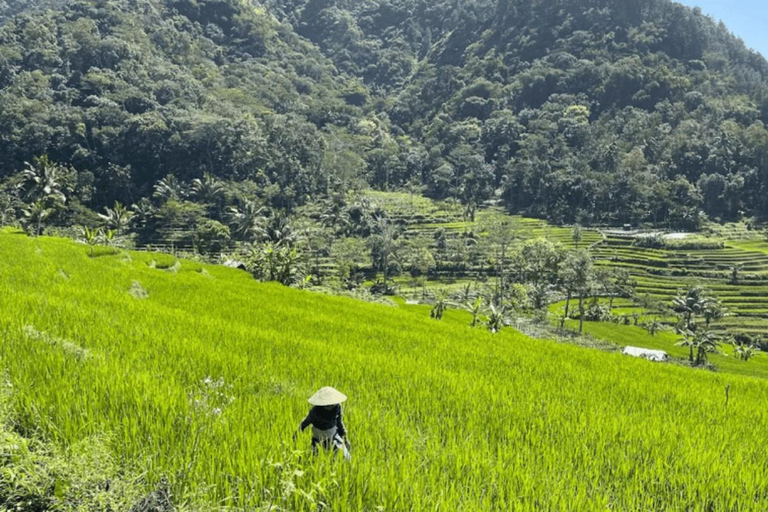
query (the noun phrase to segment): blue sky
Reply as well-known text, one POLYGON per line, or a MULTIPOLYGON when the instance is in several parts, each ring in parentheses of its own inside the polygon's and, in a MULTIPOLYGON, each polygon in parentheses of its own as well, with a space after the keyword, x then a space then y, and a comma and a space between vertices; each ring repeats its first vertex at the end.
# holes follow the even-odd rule
POLYGON ((716 19, 724 21, 730 31, 743 40, 746 45, 758 51, 768 58, 768 31, 766 27, 768 20, 768 1, 764 0, 676 0, 684 5, 701 7, 702 11, 716 19))

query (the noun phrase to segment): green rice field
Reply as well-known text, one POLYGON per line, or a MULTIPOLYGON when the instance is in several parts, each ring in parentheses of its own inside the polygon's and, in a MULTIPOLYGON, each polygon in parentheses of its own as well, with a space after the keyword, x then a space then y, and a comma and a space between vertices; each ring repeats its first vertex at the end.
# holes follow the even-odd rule
MULTIPOLYGON (((167 481, 177 506, 191 510, 421 511, 426 510, 692 510, 765 511, 768 507, 767 453, 760 434, 768 428, 768 380, 657 364, 625 356, 529 338, 508 328, 497 335, 469 327, 467 315, 450 310, 442 322, 430 320, 427 306, 384 306, 259 283, 243 272, 154 254, 105 251, 90 259, 88 247, 71 241, 1 232, 0 247, 0 369, 8 382, 7 425, 15 432, 69 450, 98 441, 106 446, 105 458, 145 494, 167 481), (306 397, 328 384, 349 395, 344 414, 353 447, 351 460, 310 454, 306 433, 294 444, 291 436, 307 411, 306 397)), ((0 504, 14 486, 8 479, 15 456, 0 452, 0 504)), ((64 482, 50 481, 53 503, 66 503, 76 489, 64 482)))

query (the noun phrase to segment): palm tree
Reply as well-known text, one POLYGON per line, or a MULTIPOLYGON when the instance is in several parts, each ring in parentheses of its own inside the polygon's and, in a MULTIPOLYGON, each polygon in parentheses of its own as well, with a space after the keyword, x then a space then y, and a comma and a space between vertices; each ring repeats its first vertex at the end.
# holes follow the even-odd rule
POLYGON ((702 314, 707 303, 708 299, 700 286, 694 286, 685 293, 680 295, 673 300, 672 307, 673 311, 681 318, 681 330, 695 331, 695 316, 702 314))
POLYGON ((115 236, 119 237, 123 229, 127 228, 134 213, 118 201, 116 201, 113 208, 105 207, 105 214, 99 214, 99 216, 105 223, 107 227, 115 230, 115 236))
POLYGON ((757 350, 757 346, 750 344, 741 344, 737 343, 733 338, 730 341, 734 349, 734 353, 738 356, 740 360, 747 362, 754 356, 757 350))
POLYGON ((225 188, 222 182, 216 178, 212 173, 205 173, 202 178, 197 178, 192 181, 192 193, 196 199, 210 205, 218 204, 224 196, 225 192, 225 188))
POLYGON ((41 200, 37 200, 23 209, 22 213, 24 218, 24 222, 27 227, 34 227, 34 236, 39 236, 42 232, 43 224, 50 216, 53 212, 53 208, 47 208, 45 202, 41 200))
POLYGON ((709 329, 706 328, 693 331, 686 329, 681 332, 682 336, 676 343, 679 346, 689 347, 689 361, 696 365, 703 365, 707 363, 708 359, 708 353, 717 352, 720 345, 720 340, 718 335, 709 329))
POLYGON ((735 285, 739 283, 739 279, 740 273, 742 269, 742 264, 740 263, 732 266, 730 272, 731 272, 730 277, 730 283, 735 285))
POLYGON ((654 336, 661 331, 663 331, 665 328, 664 324, 657 319, 654 319, 649 322, 647 322, 644 326, 648 333, 652 336, 654 336))
POLYGON ((706 326, 709 327, 712 322, 717 321, 727 316, 727 311, 719 300, 713 297, 708 297, 703 307, 702 313, 705 319, 706 326))
POLYGON ((249 241, 260 240, 265 237, 266 232, 264 227, 265 219, 263 215, 264 209, 251 200, 244 199, 240 208, 232 207, 229 214, 232 224, 232 232, 233 236, 240 239, 249 241))
POLYGON ((21 173, 21 179, 20 188, 24 191, 28 201, 32 202, 41 201, 46 204, 55 203, 66 203, 66 197, 63 191, 63 178, 60 166, 51 161, 46 155, 35 158, 32 163, 26 162, 26 167, 21 173))
POLYGON ((183 198, 185 192, 183 184, 178 180, 174 174, 170 173, 160 180, 155 184, 154 189, 153 197, 162 200, 160 201, 177 200, 183 198))
POLYGON ((564 279, 570 288, 576 291, 579 299, 579 333, 583 334, 584 310, 584 299, 593 285, 594 277, 594 273, 593 262, 590 254, 585 250, 580 250, 569 254, 565 261, 564 268, 564 279))
POLYGON ((323 226, 331 229, 336 233, 346 233, 350 225, 351 221, 350 215, 340 202, 333 201, 328 204, 320 215, 320 221, 323 226))
POLYGON ((149 223, 154 213, 154 208, 150 200, 146 198, 141 198, 138 202, 133 204, 131 208, 134 212, 132 219, 135 225, 143 228, 149 223))
POLYGON ((264 230, 265 236, 268 240, 279 246, 286 246, 291 247, 298 241, 299 235, 292 227, 288 218, 284 213, 278 212, 269 219, 264 230))

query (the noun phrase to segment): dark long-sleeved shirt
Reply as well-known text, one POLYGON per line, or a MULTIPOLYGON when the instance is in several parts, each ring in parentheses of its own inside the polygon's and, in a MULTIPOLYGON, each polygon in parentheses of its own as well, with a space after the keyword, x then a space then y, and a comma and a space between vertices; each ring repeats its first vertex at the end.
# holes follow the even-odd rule
POLYGON ((337 426, 337 433, 343 438, 346 434, 346 430, 342 418, 341 405, 338 404, 330 408, 319 406, 312 407, 305 419, 301 422, 300 427, 301 431, 305 430, 310 424, 320 430, 328 430, 337 426))

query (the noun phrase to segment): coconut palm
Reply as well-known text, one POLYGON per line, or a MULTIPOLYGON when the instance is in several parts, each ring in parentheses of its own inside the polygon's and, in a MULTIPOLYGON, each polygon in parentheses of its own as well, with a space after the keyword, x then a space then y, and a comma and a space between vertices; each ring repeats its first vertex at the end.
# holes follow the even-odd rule
POLYGON ((118 201, 116 201, 113 208, 105 207, 105 214, 99 214, 99 216, 104 222, 109 229, 115 229, 115 236, 120 236, 122 231, 128 227, 132 218, 134 213, 118 201))
POLYGON ((34 159, 32 163, 25 163, 26 167, 21 173, 21 180, 20 187, 27 199, 32 203, 40 201, 47 205, 66 202, 66 197, 63 191, 64 188, 62 168, 44 155, 34 159))
POLYGON ((185 194, 184 186, 174 174, 170 173, 157 182, 154 187, 153 197, 162 200, 160 201, 177 200, 182 199, 185 194))
POLYGON ((201 202, 211 205, 217 204, 223 199, 225 192, 225 188, 222 182, 216 178, 212 173, 205 173, 202 178, 197 178, 192 181, 192 192, 194 197, 201 202))
POLYGON ((48 208, 43 200, 38 200, 25 207, 22 211, 24 225, 29 229, 32 228, 34 236, 39 236, 42 232, 44 222, 50 217, 54 210, 52 208, 48 208))
POLYGON ((346 233, 351 223, 351 219, 349 214, 341 203, 334 201, 328 203, 320 215, 320 221, 323 226, 329 228, 337 233, 346 233))
POLYGON ((700 286, 694 286, 685 293, 673 299, 672 306, 673 311, 680 317, 681 325, 681 330, 695 331, 695 317, 702 314, 709 299, 700 286))
POLYGON ((229 216, 232 226, 232 235, 241 240, 254 241, 258 241, 264 238, 266 233, 265 228, 265 219, 263 215, 264 209, 251 200, 244 199, 239 208, 234 207, 230 208, 229 216))
POLYGON ((136 227, 144 227, 149 223, 154 213, 154 207, 149 199, 145 198, 141 198, 138 202, 133 204, 131 207, 134 213, 131 219, 136 227))
POLYGON ((563 278, 569 289, 574 290, 577 294, 579 301, 579 334, 583 333, 583 324, 585 315, 584 306, 584 299, 593 285, 594 279, 594 269, 591 255, 585 250, 581 250, 569 254, 566 258, 564 265, 563 278))
POLYGON ((728 315, 727 311, 719 300, 713 297, 708 297, 703 307, 702 315, 704 316, 706 325, 708 328, 711 323, 719 320, 728 315))
POLYGON ((265 238, 276 245, 291 247, 298 241, 299 237, 298 233, 293 229, 289 219, 286 214, 279 212, 271 217, 266 224, 264 231, 265 238))

